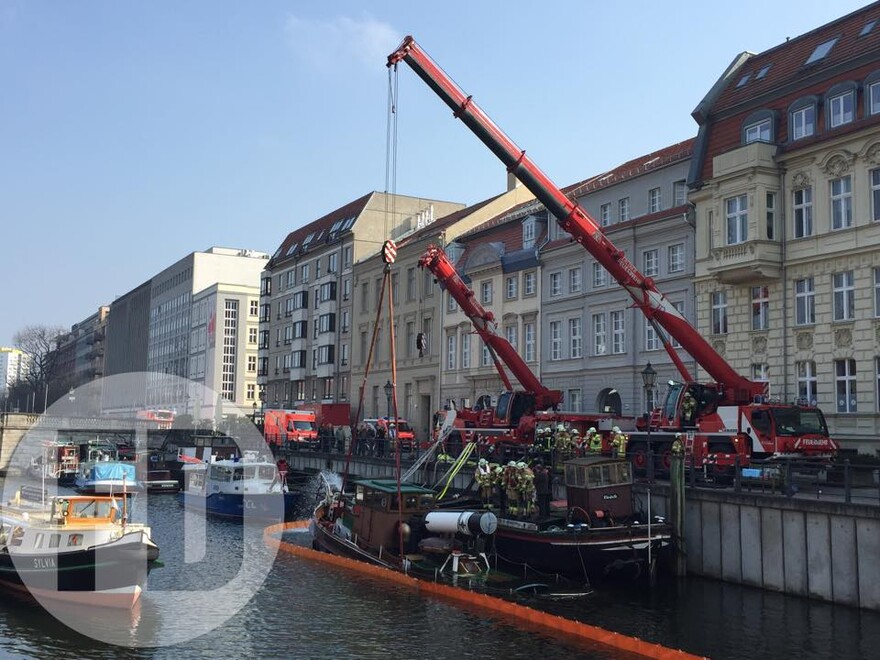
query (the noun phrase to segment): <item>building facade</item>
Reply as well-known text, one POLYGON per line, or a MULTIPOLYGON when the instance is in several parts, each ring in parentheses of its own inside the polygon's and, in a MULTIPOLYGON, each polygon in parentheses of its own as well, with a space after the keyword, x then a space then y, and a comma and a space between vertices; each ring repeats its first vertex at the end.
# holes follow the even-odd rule
POLYGON ((5 347, 0 347, 0 397, 7 397, 9 386, 23 378, 23 370, 25 367, 25 357, 23 352, 19 348, 5 347))
MULTIPOLYGON (((663 394, 661 386, 646 392, 640 372, 650 363, 657 373, 656 384, 682 379, 664 348, 659 335, 640 310, 634 308, 632 298, 589 252, 553 221, 546 245, 540 249, 540 272, 542 381, 547 387, 563 391, 563 409, 574 412, 597 411, 639 416, 652 408, 663 394)), ((692 214, 688 205, 686 181, 693 145, 693 138, 635 159, 564 190, 600 225, 607 236, 645 276, 653 279, 657 287, 693 324, 695 315, 692 281, 694 270, 692 214)), ((689 356, 681 350, 679 357, 688 364, 689 356)))
POLYGON ((842 447, 874 453, 880 433, 880 198, 880 4, 875 3, 760 54, 738 55, 692 114, 700 126, 689 182, 696 211, 696 283, 699 327, 723 356, 744 375, 768 383, 771 398, 819 404, 842 447))
POLYGON ((262 274, 260 291, 258 381, 264 389, 265 405, 272 408, 288 408, 308 403, 349 401, 351 393, 351 356, 354 315, 354 298, 360 283, 355 281, 354 264, 379 252, 385 239, 396 239, 433 220, 461 208, 461 204, 423 198, 372 192, 290 233, 278 248, 262 274))

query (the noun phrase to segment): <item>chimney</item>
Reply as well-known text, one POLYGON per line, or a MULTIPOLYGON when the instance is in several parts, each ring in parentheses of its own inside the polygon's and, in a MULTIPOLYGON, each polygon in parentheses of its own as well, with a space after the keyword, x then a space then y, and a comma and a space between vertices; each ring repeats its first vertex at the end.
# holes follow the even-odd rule
POLYGON ((513 173, 507 172, 507 187, 506 189, 508 192, 513 190, 518 187, 522 186, 521 182, 513 173))

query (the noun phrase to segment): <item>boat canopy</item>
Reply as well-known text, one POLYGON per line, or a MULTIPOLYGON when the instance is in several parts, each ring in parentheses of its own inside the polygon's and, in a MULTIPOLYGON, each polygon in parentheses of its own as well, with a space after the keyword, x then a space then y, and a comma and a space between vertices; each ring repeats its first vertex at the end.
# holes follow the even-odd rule
POLYGON ((91 470, 93 480, 116 480, 120 481, 124 479, 129 483, 134 484, 136 480, 135 464, 115 462, 102 462, 94 465, 91 470))

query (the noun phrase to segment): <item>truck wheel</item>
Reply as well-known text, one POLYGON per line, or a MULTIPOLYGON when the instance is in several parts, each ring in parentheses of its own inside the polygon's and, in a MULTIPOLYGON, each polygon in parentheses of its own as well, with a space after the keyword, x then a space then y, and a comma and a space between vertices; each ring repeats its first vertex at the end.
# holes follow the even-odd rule
POLYGON ((647 454, 647 447, 645 443, 638 442, 631 444, 629 451, 634 473, 641 475, 646 474, 648 457, 647 454))

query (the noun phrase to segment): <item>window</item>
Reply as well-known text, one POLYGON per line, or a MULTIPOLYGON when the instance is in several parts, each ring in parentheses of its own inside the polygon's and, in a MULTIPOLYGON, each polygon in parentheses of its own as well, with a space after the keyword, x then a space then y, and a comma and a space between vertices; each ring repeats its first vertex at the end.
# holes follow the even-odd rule
POLYGON ((593 262, 592 266, 593 276, 593 287, 596 288, 604 287, 607 282, 607 272, 599 262, 593 262))
POLYGON ((579 293, 582 289, 582 272, 580 267, 578 267, 569 269, 569 293, 579 293))
POLYGON ((293 305, 295 309, 303 309, 308 307, 308 291, 300 291, 302 292, 295 293, 292 299, 294 301, 293 305))
POLYGON ((454 370, 456 367, 457 359, 456 340, 456 336, 454 333, 447 336, 447 362, 446 366, 447 370, 454 370))
POLYGON ((559 296, 562 292, 561 277, 561 273, 557 272, 550 274, 550 296, 559 296))
POLYGON ((579 389, 569 389, 566 396, 567 404, 566 408, 572 412, 581 412, 581 390, 579 389))
POLYGON ((322 259, 318 258, 315 261, 315 273, 316 279, 320 279, 322 274, 321 267, 321 260, 322 259))
POLYGON ((293 351, 292 356, 292 368, 306 368, 306 350, 300 350, 298 351, 293 351))
POLYGON ((757 73, 755 77, 756 80, 762 79, 764 78, 771 67, 771 64, 766 64, 768 65, 763 66, 757 73))
POLYGON ((856 363, 854 359, 841 359, 835 361, 836 387, 836 406, 837 412, 844 413, 857 413, 856 363))
POLYGON ((813 232, 812 193, 812 187, 807 187, 793 192, 794 220, 794 230, 795 238, 801 238, 811 236, 813 232))
POLYGON ((257 369, 257 356, 249 355, 247 358, 247 371, 250 373, 255 373, 257 369))
POLYGON ((256 300, 251 300, 249 303, 249 316, 257 316, 259 312, 259 302, 256 300))
POLYGON ((874 317, 880 317, 880 268, 875 267, 873 270, 874 294, 874 317))
POLYGON ((673 183, 673 206, 679 206, 684 205, 687 201, 687 185, 685 180, 680 180, 673 183))
POLYGON ((551 360, 560 360, 562 357, 562 347, 561 324, 559 321, 553 321, 549 323, 550 336, 551 360))
POLYGON ((848 175, 830 181, 831 195, 831 211, 832 229, 842 229, 852 227, 852 198, 851 177, 848 175))
POLYGON ((523 280, 524 296, 530 296, 535 294, 536 275, 535 272, 528 272, 523 274, 523 280))
POLYGON ((815 405, 818 399, 817 392, 817 386, 816 365, 814 361, 801 361, 796 363, 798 392, 798 399, 801 403, 809 405, 815 405))
POLYGON ((880 82, 873 82, 868 87, 867 94, 868 114, 872 115, 880 113, 880 82))
POLYGON ((776 202, 776 193, 772 192, 768 192, 766 195, 766 236, 768 240, 774 240, 775 234, 776 202))
POLYGON ((291 317, 295 308, 295 303, 293 298, 288 298, 285 302, 285 317, 291 317))
POLYGON ((579 317, 569 319, 569 329, 570 351, 569 357, 573 359, 582 358, 582 319, 579 317))
POLYGON ((272 280, 271 276, 265 276, 261 278, 261 287, 260 296, 266 296, 271 294, 272 288, 271 286, 272 280))
POLYGON ((660 341, 656 329, 649 319, 645 319, 645 351, 652 351, 660 349, 660 341))
POLYGON ((447 293, 447 312, 454 313, 457 309, 457 304, 451 293, 447 293))
POLYGON ((349 331, 350 327, 350 314, 349 310, 344 310, 342 313, 341 331, 345 333, 349 331))
POLYGON ((307 327, 308 329, 307 321, 304 320, 293 323, 293 337, 296 339, 300 339, 307 338, 307 327))
POLYGON ((261 330, 259 334, 259 340, 258 349, 268 349, 270 340, 270 334, 269 330, 261 330))
POLYGON ((289 289, 294 287, 296 283, 296 269, 294 268, 286 272, 286 278, 285 288, 289 289))
POLYGON ((335 320, 336 316, 333 312, 329 314, 325 314, 320 316, 318 320, 319 330, 320 333, 333 332, 335 331, 335 320))
POLYGON ((322 284, 319 289, 320 302, 332 301, 336 300, 336 295, 337 283, 334 281, 322 284))
POLYGON ((262 323, 267 323, 271 321, 271 303, 265 303, 260 306, 261 308, 259 320, 262 323))
POLYGON ((391 276, 391 291, 392 301, 394 305, 399 304, 399 272, 394 272, 391 276))
POLYGON ((509 325, 504 328, 505 337, 508 343, 512 346, 514 350, 517 350, 517 325, 509 325))
POLYGON ((407 321, 405 328, 405 357, 412 358, 414 354, 415 345, 416 341, 415 336, 415 321, 407 321))
POLYGON ((492 304, 492 281, 485 281, 481 283, 481 302, 484 304, 492 304))
POLYGON ((254 383, 248 383, 246 386, 246 400, 254 400, 255 396, 256 387, 254 383))
POLYGON ((854 90, 849 90, 840 94, 830 97, 827 102, 828 112, 828 119, 830 127, 833 128, 852 122, 854 118, 854 90))
POLYGON ((643 254, 643 274, 649 277, 658 275, 659 269, 659 252, 656 248, 651 250, 646 250, 643 254))
POLYGON ((256 344, 258 337, 258 329, 255 327, 248 327, 248 344, 256 344))
POLYGON ((630 216, 629 203, 629 198, 628 197, 618 200, 618 221, 621 222, 628 221, 630 216))
POLYGON ((735 245, 746 241, 748 234, 748 199, 747 195, 741 195, 726 200, 727 245, 735 245))
POLYGON ((880 221, 880 169, 874 169, 870 171, 871 179, 871 216, 873 221, 876 222, 880 221))
POLYGON ((751 287, 752 307, 752 320, 751 324, 752 330, 765 330, 769 328, 769 296, 768 287, 765 286, 761 287, 751 287))
POLYGON ((327 273, 333 273, 337 272, 338 264, 338 253, 335 252, 328 255, 328 262, 327 273))
POLYGON ((351 278, 347 278, 343 280, 343 301, 348 301, 351 296, 351 278))
POLYGON ((309 264, 303 264, 301 267, 301 275, 300 279, 301 283, 307 283, 309 280, 309 264))
POLYGON ((648 195, 648 205, 649 213, 655 213, 661 210, 661 188, 657 187, 649 190, 648 195))
POLYGON ((346 246, 343 250, 343 267, 346 268, 351 266, 352 262, 352 246, 346 246))
POLYGON ((796 325, 810 325, 815 324, 815 294, 813 277, 795 280, 796 314, 796 325))
POLYGON ((821 60, 825 57, 837 41, 837 37, 829 40, 818 45, 813 51, 809 57, 805 62, 805 65, 821 60))
POLYGON ((712 293, 712 334, 725 334, 728 332, 727 311, 727 301, 726 292, 722 291, 712 293))
POLYGON ((602 227, 608 227, 611 223, 611 203, 605 203, 600 206, 600 221, 602 227))
POLYGON ((524 333, 524 357, 527 362, 531 362, 535 361, 535 344, 536 340, 535 333, 535 324, 530 322, 523 325, 524 333))
POLYGON ((593 355, 605 355, 607 351, 607 328, 606 315, 603 313, 592 315, 593 347, 593 355))
POLYGON ((815 131, 815 105, 807 105, 809 106, 799 108, 791 112, 791 136, 792 140, 799 140, 813 135, 815 131))
POLYGON ((684 269, 684 244, 680 243, 668 246, 668 272, 673 273, 682 272, 684 269))
POLYGON ((518 294, 518 275, 506 277, 505 288, 505 296, 507 300, 515 299, 518 294))
POLYGON ((412 301, 416 299, 416 271, 415 267, 407 268, 407 282, 406 297, 407 301, 412 301))
POLYGON ((771 119, 767 118, 745 126, 744 132, 745 134, 745 144, 756 142, 771 142, 771 119))
POLYGON ((484 367, 492 365, 491 353, 487 345, 481 342, 482 344, 482 361, 481 363, 484 367))
POLYGON ((612 332, 612 353, 617 354, 625 353, 625 319, 623 311, 614 311, 610 313, 612 332))
POLYGON ((752 381, 757 382, 766 383, 767 385, 766 391, 769 396, 770 390, 769 365, 765 363, 753 363, 751 366, 752 381))
POLYGON ((469 369, 471 365, 470 354, 471 335, 468 333, 464 333, 461 338, 461 365, 462 369, 469 369))
POLYGON ((530 217, 524 221, 522 234, 523 242, 523 249, 530 248, 534 246, 536 235, 536 221, 534 217, 530 217))
POLYGON ((349 360, 349 346, 346 342, 340 345, 340 365, 344 366, 348 364, 349 360))
POLYGON ((854 289, 854 275, 852 270, 833 274, 833 321, 853 320, 855 318, 854 311, 855 290, 854 289))
POLYGON ((434 293, 434 281, 433 276, 429 270, 425 268, 423 275, 423 295, 426 297, 433 297, 434 293))

